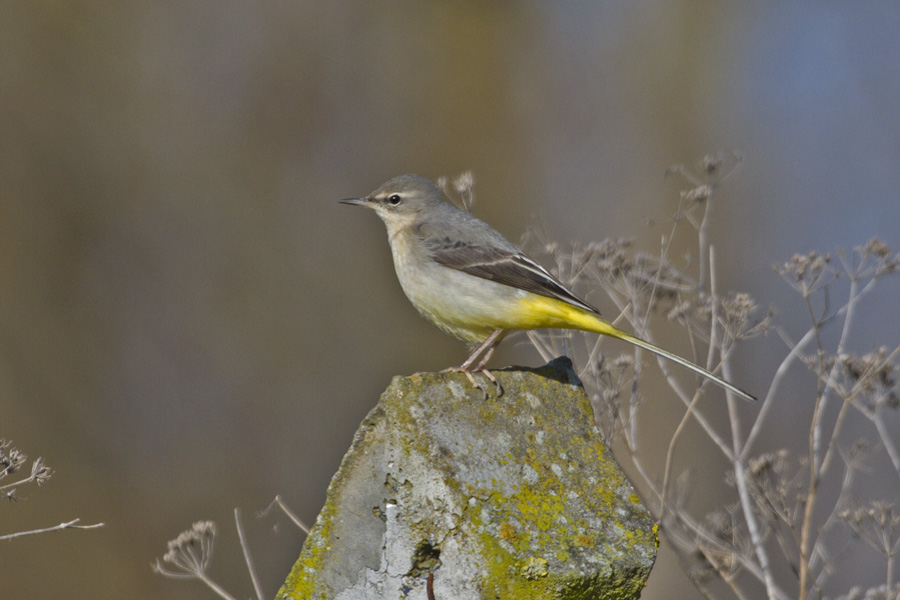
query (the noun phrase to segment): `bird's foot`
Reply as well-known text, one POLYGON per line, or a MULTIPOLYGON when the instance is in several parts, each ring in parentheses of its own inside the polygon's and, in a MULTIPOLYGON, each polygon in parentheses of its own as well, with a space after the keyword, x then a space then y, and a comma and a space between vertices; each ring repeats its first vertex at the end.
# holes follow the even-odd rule
POLYGON ((484 368, 470 369, 464 366, 452 367, 443 370, 442 372, 457 372, 464 373, 472 385, 484 394, 484 399, 487 400, 489 395, 486 389, 475 378, 473 374, 477 372, 483 373, 488 380, 494 385, 497 391, 497 397, 502 396, 503 392, 502 386, 490 370, 484 368))

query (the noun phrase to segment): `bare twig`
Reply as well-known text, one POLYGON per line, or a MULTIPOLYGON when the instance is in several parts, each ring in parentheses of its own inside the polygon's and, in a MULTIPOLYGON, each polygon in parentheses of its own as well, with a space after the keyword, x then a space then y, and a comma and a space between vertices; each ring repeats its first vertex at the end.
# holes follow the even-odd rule
POLYGON ((234 513, 236 529, 239 537, 239 541, 248 570, 256 595, 257 600, 263 600, 264 596, 254 564, 249 550, 249 546, 246 540, 241 520, 240 512, 240 508, 235 508, 234 513))
POLYGON ((19 532, 4 535, 0 535, 0 541, 9 540, 19 537, 30 535, 55 531, 59 531, 67 529, 92 529, 102 527, 106 524, 104 523, 99 523, 88 525, 79 525, 76 524, 81 520, 77 518, 71 521, 64 522, 54 526, 45 528, 19 532))
POLYGON ((260 513, 260 517, 266 515, 277 505, 294 524, 308 535, 310 534, 310 527, 307 525, 287 507, 280 495, 276 495, 272 502, 260 513))

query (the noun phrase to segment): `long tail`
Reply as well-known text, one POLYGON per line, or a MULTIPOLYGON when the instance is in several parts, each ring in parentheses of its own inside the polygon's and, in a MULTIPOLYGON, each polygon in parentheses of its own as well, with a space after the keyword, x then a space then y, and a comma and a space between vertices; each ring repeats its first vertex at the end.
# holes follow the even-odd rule
POLYGON ((749 401, 756 401, 757 398, 707 370, 679 356, 634 336, 628 334, 618 329, 601 317, 585 312, 585 317, 580 327, 601 334, 623 340, 669 360, 699 375, 749 401))
POLYGON ((707 370, 679 356, 620 330, 604 319, 588 305, 580 302, 578 306, 570 300, 558 297, 551 297, 535 294, 530 294, 518 301, 518 320, 510 323, 506 329, 555 328, 567 328, 584 330, 623 340, 673 362, 711 381, 717 385, 747 400, 756 401, 755 397, 707 370))
POLYGON ((617 333, 607 333, 605 334, 628 342, 669 360, 699 375, 749 401, 756 401, 757 398, 705 369, 681 357, 656 346, 640 339, 627 334, 619 330, 615 330, 617 333))

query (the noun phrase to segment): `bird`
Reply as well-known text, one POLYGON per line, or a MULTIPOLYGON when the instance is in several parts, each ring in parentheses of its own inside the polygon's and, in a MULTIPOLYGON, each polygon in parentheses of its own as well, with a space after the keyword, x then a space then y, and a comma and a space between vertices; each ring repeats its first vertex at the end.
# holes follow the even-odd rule
POLYGON ((602 317, 597 309, 577 296, 546 269, 485 222, 447 202, 442 191, 431 180, 407 173, 390 179, 367 196, 342 199, 341 203, 373 209, 385 224, 398 280, 405 294, 417 311, 444 331, 475 346, 470 355, 460 366, 445 369, 464 373, 470 382, 487 396, 487 392, 472 375, 480 371, 501 391, 500 385, 486 365, 497 346, 509 331, 555 328, 584 330, 622 340, 673 362, 746 400, 755 400, 754 396, 698 365, 620 329, 602 317))

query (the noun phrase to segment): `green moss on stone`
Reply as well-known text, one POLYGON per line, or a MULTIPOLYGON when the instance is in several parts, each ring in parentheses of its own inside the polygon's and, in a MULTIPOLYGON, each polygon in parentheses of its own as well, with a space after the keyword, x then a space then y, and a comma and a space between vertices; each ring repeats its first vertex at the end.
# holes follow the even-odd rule
MULTIPOLYGON (((470 551, 484 572, 480 579, 481 597, 511 600, 637 598, 658 544, 657 531, 599 437, 591 432, 592 412, 584 392, 549 376, 538 376, 525 372, 496 372, 507 392, 502 398, 482 398, 461 374, 421 374, 396 378, 364 425, 386 419, 396 464, 387 475, 399 505, 417 493, 401 470, 423 464, 439 476, 453 498, 442 498, 433 505, 435 516, 404 524, 421 547, 435 550, 445 536, 455 536, 456 542, 470 551), (484 471, 498 473, 481 481, 459 479, 455 470, 474 459, 484 471), (571 568, 581 557, 603 555, 600 571, 589 576, 571 568), (445 417, 467 435, 438 442, 445 417), (566 420, 550 414, 548 410, 564 411, 566 420), (508 441, 493 438, 501 431, 508 441), (454 525, 446 530, 447 516, 454 525)), ((349 454, 332 486, 314 532, 277 598, 326 598, 322 591, 313 589, 316 576, 332 553, 329 544, 335 517, 334 497, 341 495, 339 475, 353 467, 349 454)), ((367 447, 370 431, 358 433, 353 447, 367 447)), ((411 560, 425 571, 433 564, 411 560)))

